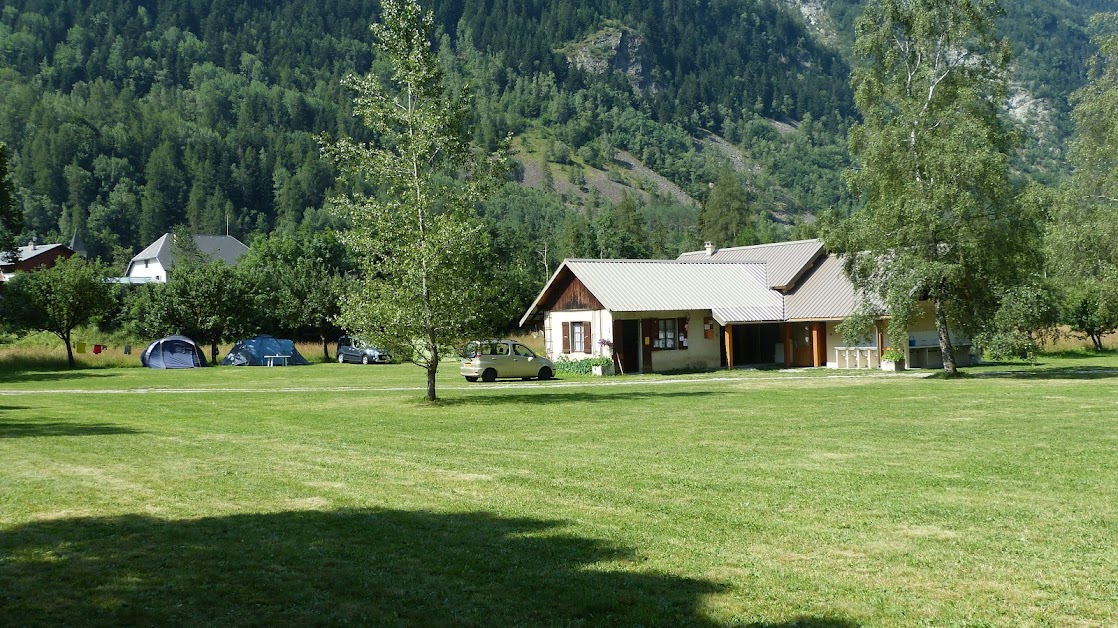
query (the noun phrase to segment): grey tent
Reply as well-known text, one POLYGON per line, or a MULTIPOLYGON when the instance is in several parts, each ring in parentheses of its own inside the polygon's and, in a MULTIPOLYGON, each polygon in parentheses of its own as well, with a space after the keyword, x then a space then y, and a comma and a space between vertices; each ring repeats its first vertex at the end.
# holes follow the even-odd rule
POLYGON ((268 335, 259 335, 254 338, 238 341, 222 361, 223 365, 241 366, 286 365, 308 365, 307 361, 295 348, 294 344, 291 340, 274 338, 268 335))
POLYGON ((145 366, 151 368, 170 369, 204 367, 207 363, 203 352, 194 341, 184 336, 169 336, 153 341, 141 355, 141 363, 145 366))

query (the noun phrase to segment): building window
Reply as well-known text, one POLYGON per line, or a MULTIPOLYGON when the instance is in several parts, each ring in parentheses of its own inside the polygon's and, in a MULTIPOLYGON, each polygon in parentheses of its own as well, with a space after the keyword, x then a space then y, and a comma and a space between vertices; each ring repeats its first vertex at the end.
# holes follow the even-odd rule
POLYGON ((687 332, 688 326, 688 320, 685 316, 680 318, 657 319, 653 321, 656 327, 655 335, 652 339, 652 350, 684 350, 688 348, 687 332))
POLYGON ((592 347, 592 338, 591 323, 588 321, 562 322, 562 343, 563 353, 591 353, 592 347))
POLYGON ((677 348, 677 334, 676 319, 658 319, 658 334, 653 347, 654 349, 667 350, 673 350, 677 348))
POLYGON ((571 322, 571 352, 587 352, 586 347, 585 327, 583 322, 571 322))

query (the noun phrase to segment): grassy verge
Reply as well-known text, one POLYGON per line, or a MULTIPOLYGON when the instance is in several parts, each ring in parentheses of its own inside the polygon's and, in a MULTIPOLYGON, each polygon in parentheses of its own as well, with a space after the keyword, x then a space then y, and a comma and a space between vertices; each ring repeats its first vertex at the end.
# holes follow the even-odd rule
POLYGON ((135 623, 526 625, 1111 625, 1118 621, 1118 502, 1118 357, 1074 355, 1043 358, 1041 365, 986 365, 960 380, 758 372, 465 385, 449 367, 441 374, 444 400, 435 407, 422 403, 423 372, 413 366, 317 365, 299 368, 222 368, 177 372, 119 369, 0 372, 0 615, 12 624, 135 623))

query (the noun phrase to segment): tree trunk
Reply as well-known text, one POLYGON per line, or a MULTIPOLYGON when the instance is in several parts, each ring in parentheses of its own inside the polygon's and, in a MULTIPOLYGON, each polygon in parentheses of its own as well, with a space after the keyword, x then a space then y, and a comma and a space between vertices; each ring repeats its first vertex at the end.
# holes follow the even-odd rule
POLYGON ((330 361, 330 357, 328 349, 328 343, 327 338, 325 334, 320 336, 322 344, 323 353, 324 357, 324 361, 328 362, 330 361))
POLYGON ((69 368, 73 368, 76 366, 72 348, 71 343, 71 336, 70 332, 66 332, 63 336, 62 339, 66 347, 68 364, 69 368))
POLYGON ((219 347, 217 342, 211 342, 211 354, 210 367, 218 364, 219 347))
POLYGON ((1102 334, 1089 333, 1089 337, 1093 344, 1095 351, 1099 352, 1103 351, 1102 338, 1102 334))
POLYGON ((427 365, 427 399, 430 403, 436 401, 436 377, 439 360, 438 347, 433 342, 431 346, 431 357, 427 365))
POLYGON ((935 319, 942 359, 944 372, 946 376, 951 377, 958 375, 957 367, 955 361, 953 348, 948 327, 946 313, 944 309, 942 299, 936 298, 933 299, 935 315, 935 319))

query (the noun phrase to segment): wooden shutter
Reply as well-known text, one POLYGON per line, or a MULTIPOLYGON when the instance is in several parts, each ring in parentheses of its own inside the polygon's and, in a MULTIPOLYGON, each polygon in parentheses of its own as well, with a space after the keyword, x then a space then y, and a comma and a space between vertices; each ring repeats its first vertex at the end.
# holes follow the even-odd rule
POLYGON ((562 352, 568 355, 571 351, 570 322, 562 322, 562 352))
POLYGON ((687 349, 689 347, 682 341, 687 338, 687 327, 688 317, 677 318, 677 324, 676 335, 677 333, 676 345, 678 349, 683 350, 687 349))
POLYGON ((592 353, 593 348, 591 323, 588 320, 583 323, 583 352, 588 353, 586 354, 592 353))

